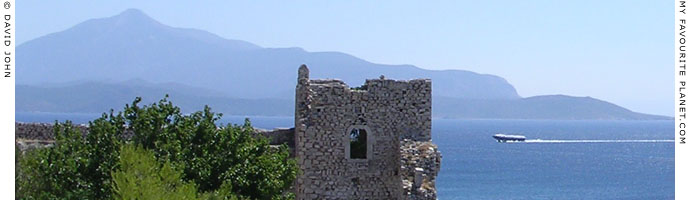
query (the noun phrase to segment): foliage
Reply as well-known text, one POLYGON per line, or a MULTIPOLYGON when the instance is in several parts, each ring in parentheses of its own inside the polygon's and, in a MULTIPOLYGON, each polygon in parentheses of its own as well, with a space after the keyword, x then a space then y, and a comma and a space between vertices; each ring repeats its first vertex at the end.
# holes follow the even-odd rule
POLYGON ((196 185, 193 183, 182 181, 182 172, 173 168, 172 164, 168 161, 162 163, 158 162, 152 152, 130 144, 122 146, 119 163, 121 168, 112 174, 114 195, 115 199, 139 199, 156 200, 179 199, 195 199, 208 198, 204 195, 198 195, 196 185))
POLYGON ((20 192, 24 190, 22 187, 23 186, 19 183, 25 183, 26 181, 26 176, 25 176, 19 161, 24 157, 23 154, 18 145, 15 144, 15 194, 20 194, 20 192))
POLYGON ((110 171, 117 168, 117 159, 119 152, 119 146, 121 142, 122 124, 124 119, 121 115, 115 116, 111 112, 109 116, 105 114, 100 118, 90 123, 93 131, 86 137, 68 121, 63 124, 56 123, 54 128, 55 146, 51 148, 42 148, 29 151, 19 160, 20 172, 21 177, 17 179, 18 190, 17 197, 29 199, 96 199, 107 198, 111 195, 110 184, 110 171))
POLYGON ((222 115, 213 113, 209 107, 205 107, 203 111, 183 115, 178 108, 168 101, 167 97, 156 103, 140 107, 141 98, 136 98, 131 105, 126 105, 124 111, 115 115, 111 112, 89 123, 89 134, 85 137, 68 121, 63 124, 56 123, 54 132, 56 139, 54 147, 38 149, 26 152, 23 156, 17 155, 21 169, 16 172, 17 197, 27 199, 111 199, 115 191, 118 198, 127 198, 145 193, 166 190, 180 197, 195 197, 205 199, 227 199, 234 196, 255 199, 272 199, 295 198, 289 190, 297 174, 296 162, 290 157, 286 145, 275 148, 270 146, 267 139, 253 136, 253 128, 247 118, 244 125, 230 125, 218 127, 216 124, 222 115), (152 153, 142 153, 136 149, 126 158, 122 158, 120 152, 124 143, 131 143, 152 153), (159 170, 144 170, 142 166, 134 164, 132 160, 142 160, 145 164, 159 170), (140 187, 141 194, 122 193, 135 187, 140 187), (125 128, 133 134, 129 142, 125 140, 125 128), (159 163, 153 163, 149 158, 149 154, 153 155, 159 163), (155 179, 156 173, 171 177, 155 179), (136 176, 131 174, 140 172, 147 173, 136 176), (145 186, 152 182, 158 183, 145 186))
POLYGON ((245 120, 244 125, 230 125, 220 128, 215 125, 222 115, 211 112, 210 108, 206 106, 203 111, 193 113, 189 115, 181 115, 180 109, 165 99, 148 106, 138 107, 141 98, 137 98, 131 106, 126 106, 124 113, 130 125, 135 132, 132 141, 136 144, 153 151, 159 159, 168 159, 183 169, 185 180, 193 181, 199 185, 199 190, 203 192, 210 192, 220 189, 225 184, 231 184, 233 192, 242 196, 258 199, 280 198, 285 194, 295 178, 297 169, 295 161, 289 158, 288 148, 284 145, 276 149, 272 149, 265 138, 253 137, 253 129, 249 120, 245 120))

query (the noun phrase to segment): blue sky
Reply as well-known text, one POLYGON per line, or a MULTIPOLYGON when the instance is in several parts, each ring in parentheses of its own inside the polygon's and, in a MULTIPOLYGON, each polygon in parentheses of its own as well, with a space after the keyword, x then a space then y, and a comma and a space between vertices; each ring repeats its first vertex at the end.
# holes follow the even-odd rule
POLYGON ((551 94, 563 94, 577 96, 589 96, 612 102, 638 112, 667 115, 673 115, 673 1, 624 0, 542 1, 287 1, 206 1, 202 4, 197 1, 53 1, 23 0, 16 2, 18 43, 24 42, 46 34, 63 30, 88 19, 115 15, 130 7, 140 9, 158 21, 171 26, 202 29, 230 39, 244 40, 265 47, 301 47, 308 51, 341 51, 375 63, 392 64, 411 64, 428 69, 460 69, 502 76, 517 88, 519 94, 524 97, 551 94))

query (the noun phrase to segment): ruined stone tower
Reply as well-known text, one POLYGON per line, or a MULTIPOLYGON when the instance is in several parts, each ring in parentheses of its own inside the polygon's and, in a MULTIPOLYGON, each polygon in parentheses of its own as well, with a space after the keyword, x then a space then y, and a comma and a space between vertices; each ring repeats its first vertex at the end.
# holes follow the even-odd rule
POLYGON ((302 64, 298 71, 298 82, 296 87, 295 114, 295 151, 299 167, 301 172, 296 181, 296 195, 298 199, 436 199, 434 181, 440 167, 440 153, 431 142, 431 82, 428 78, 404 81, 386 79, 382 76, 378 79, 369 79, 361 87, 351 88, 341 80, 309 80, 309 68, 302 64))

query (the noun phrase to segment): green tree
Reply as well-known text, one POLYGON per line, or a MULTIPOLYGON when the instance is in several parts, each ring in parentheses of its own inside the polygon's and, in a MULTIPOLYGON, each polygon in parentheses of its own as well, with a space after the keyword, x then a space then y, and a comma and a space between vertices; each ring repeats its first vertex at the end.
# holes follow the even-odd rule
POLYGON ((199 189, 203 192, 211 192, 219 189, 225 184, 230 184, 233 192, 239 195, 255 199, 288 198, 292 195, 288 191, 297 173, 297 167, 294 159, 289 158, 288 148, 284 145, 274 149, 270 146, 267 139, 252 136, 254 131, 249 120, 246 118, 244 125, 228 125, 222 128, 215 125, 222 115, 213 113, 207 105, 203 111, 195 112, 188 115, 181 114, 180 109, 165 99, 148 106, 137 106, 142 99, 138 98, 131 105, 126 106, 124 113, 130 125, 134 131, 133 142, 153 151, 159 159, 168 159, 184 170, 184 178, 199 184, 199 189))
POLYGON ((157 200, 180 199, 197 199, 201 198, 197 194, 196 184, 183 181, 181 177, 182 172, 173 168, 170 162, 159 163, 152 152, 135 146, 131 145, 123 145, 121 150, 119 162, 120 166, 120 170, 113 172, 112 176, 113 180, 113 190, 115 199, 138 199, 157 200))
POLYGON ((21 178, 17 178, 18 191, 17 197, 29 199, 97 199, 108 198, 112 192, 110 190, 110 171, 117 168, 117 158, 121 141, 119 135, 122 131, 122 123, 124 119, 121 115, 113 117, 112 113, 104 116, 89 124, 94 128, 87 137, 83 137, 81 132, 68 121, 62 124, 56 122, 54 129, 55 141, 54 147, 37 149, 29 151, 19 160, 21 178))
POLYGON ((126 105, 124 111, 114 116, 113 111, 89 123, 90 129, 89 133, 85 138, 69 121, 63 124, 55 123, 55 147, 33 150, 20 157, 17 181, 17 197, 28 199, 111 199, 113 194, 113 172, 122 170, 119 162, 121 145, 130 140, 134 144, 151 151, 157 160, 170 163, 161 165, 163 169, 178 169, 182 171, 181 178, 187 183, 197 185, 200 198, 223 199, 232 196, 255 199, 281 199, 294 197, 288 190, 297 174, 296 162, 291 158, 285 145, 275 148, 270 146, 267 139, 252 136, 254 131, 248 119, 241 125, 216 126, 217 122, 222 115, 213 113, 208 106, 201 111, 185 115, 166 98, 150 105, 140 106, 141 98, 136 98, 131 105, 126 105), (132 138, 125 138, 125 132, 133 132, 132 138))

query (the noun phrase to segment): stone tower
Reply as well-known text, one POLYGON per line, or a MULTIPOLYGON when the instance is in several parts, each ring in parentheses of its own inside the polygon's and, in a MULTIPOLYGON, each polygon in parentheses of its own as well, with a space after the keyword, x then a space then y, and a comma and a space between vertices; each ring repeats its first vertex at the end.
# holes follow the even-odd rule
MULTIPOLYGON (((420 165, 416 160, 414 164, 404 163, 411 156, 400 155, 411 151, 400 149, 413 143, 415 153, 419 151, 413 142, 426 142, 433 145, 434 160, 429 161, 434 169, 426 169, 421 165, 421 172, 416 172, 421 179, 433 183, 440 164, 440 155, 431 142, 431 81, 427 79, 419 79, 404 81, 386 79, 382 76, 378 79, 368 79, 362 87, 351 88, 341 80, 309 80, 309 68, 302 64, 298 71, 298 82, 296 88, 295 111, 295 151, 299 167, 301 172, 296 181, 296 199, 409 199, 412 192, 405 193, 404 183, 415 169, 420 171, 420 165)), ((417 180, 416 187, 421 187, 421 180, 417 180)), ((435 189, 432 195, 426 195, 435 199, 435 189)))

